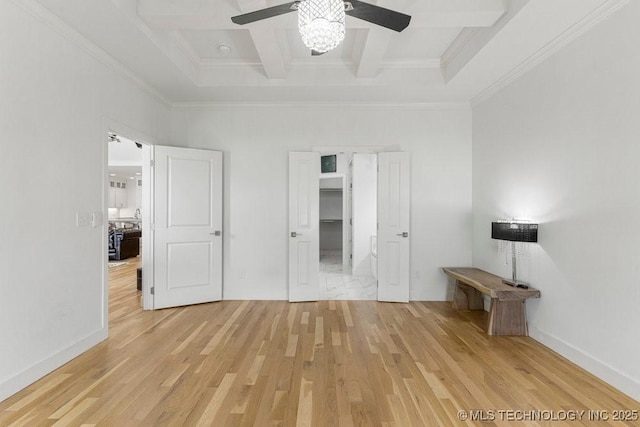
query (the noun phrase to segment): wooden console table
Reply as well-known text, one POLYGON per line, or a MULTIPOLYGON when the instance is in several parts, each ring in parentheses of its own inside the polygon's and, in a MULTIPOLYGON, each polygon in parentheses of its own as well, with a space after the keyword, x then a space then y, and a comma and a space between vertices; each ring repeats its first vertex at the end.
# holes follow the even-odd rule
POLYGON ((540 298, 540 291, 532 288, 525 289, 513 287, 503 283, 501 277, 492 274, 476 268, 446 267, 442 270, 449 276, 456 280, 456 284, 453 302, 453 307, 457 309, 480 310, 484 309, 482 294, 488 295, 491 299, 487 330, 488 335, 515 335, 528 336, 526 317, 526 298, 540 298))

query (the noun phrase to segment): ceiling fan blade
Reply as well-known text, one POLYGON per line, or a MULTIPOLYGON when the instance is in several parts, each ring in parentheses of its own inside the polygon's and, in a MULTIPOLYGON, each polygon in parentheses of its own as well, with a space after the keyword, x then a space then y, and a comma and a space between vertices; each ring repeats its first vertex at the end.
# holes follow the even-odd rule
POLYGON ((322 55, 327 52, 319 52, 315 50, 312 50, 311 53, 312 56, 318 56, 322 55))
POLYGON ((299 0, 291 2, 267 8, 232 17, 231 20, 238 25, 242 25, 265 19, 288 13, 297 10, 297 6, 300 1, 299 0))
POLYGON ((347 6, 346 14, 387 28, 399 32, 403 31, 409 24, 411 20, 411 16, 357 0, 349 0, 344 3, 351 3, 354 9, 350 10, 347 6))

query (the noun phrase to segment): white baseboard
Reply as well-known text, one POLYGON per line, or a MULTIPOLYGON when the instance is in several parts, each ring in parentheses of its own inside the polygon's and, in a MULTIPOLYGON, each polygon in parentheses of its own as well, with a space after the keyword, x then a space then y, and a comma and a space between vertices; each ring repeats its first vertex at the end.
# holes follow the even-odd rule
POLYGON ((640 401, 640 380, 632 378, 628 375, 623 373, 557 337, 529 325, 529 336, 535 340, 548 347, 599 378, 636 400, 640 401))
POLYGON ((74 344, 50 356, 7 380, 0 383, 0 403, 4 400, 38 380, 73 359, 107 338, 109 333, 106 327, 93 333, 74 344))

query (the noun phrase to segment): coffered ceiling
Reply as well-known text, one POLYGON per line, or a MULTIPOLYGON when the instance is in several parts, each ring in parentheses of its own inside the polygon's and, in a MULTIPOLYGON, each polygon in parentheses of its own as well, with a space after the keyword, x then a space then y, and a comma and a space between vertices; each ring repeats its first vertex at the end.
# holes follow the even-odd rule
POLYGON ((628 0, 375 0, 368 2, 411 15, 413 20, 401 34, 348 16, 346 38, 338 48, 322 56, 312 56, 300 40, 295 12, 243 26, 234 25, 229 18, 239 14, 283 3, 278 0, 35 0, 75 30, 72 35, 97 45, 153 93, 172 104, 225 103, 269 103, 440 104, 465 103, 484 96, 537 63, 628 0))

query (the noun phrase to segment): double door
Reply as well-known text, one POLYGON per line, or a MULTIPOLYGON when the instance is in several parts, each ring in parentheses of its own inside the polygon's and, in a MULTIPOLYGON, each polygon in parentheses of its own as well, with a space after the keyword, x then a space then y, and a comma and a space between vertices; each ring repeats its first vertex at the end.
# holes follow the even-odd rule
MULTIPOLYGON (((378 283, 378 301, 408 302, 410 289, 410 238, 409 234, 410 200, 410 155, 405 152, 384 152, 378 154, 377 201, 378 232, 377 243, 378 283)), ((319 297, 319 190, 320 160, 319 152, 291 152, 289 158, 289 299, 293 302, 298 301, 316 301, 319 297)))

